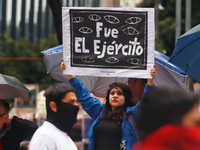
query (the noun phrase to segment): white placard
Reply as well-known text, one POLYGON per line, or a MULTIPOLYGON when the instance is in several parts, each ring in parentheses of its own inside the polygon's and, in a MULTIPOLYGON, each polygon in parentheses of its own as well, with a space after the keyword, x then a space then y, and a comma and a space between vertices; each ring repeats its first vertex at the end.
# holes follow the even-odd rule
POLYGON ((154 63, 154 41, 155 37, 154 20, 154 8, 104 8, 70 7, 62 7, 63 37, 63 54, 64 62, 66 66, 66 70, 64 70, 64 74, 84 76, 120 77, 151 78, 150 71, 153 67, 154 63))

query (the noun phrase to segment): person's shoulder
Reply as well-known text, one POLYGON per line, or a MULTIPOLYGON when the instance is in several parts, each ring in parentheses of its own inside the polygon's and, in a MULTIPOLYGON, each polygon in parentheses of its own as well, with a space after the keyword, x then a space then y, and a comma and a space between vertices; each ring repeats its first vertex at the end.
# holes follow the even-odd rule
POLYGON ((38 132, 40 132, 44 134, 47 134, 52 135, 50 134, 54 135, 56 131, 56 133, 60 132, 60 131, 56 126, 51 123, 47 121, 43 121, 45 122, 42 124, 43 125, 38 128, 38 132))
POLYGON ((48 136, 54 136, 52 135, 53 133, 52 132, 54 131, 51 126, 51 123, 49 123, 45 121, 35 132, 33 137, 37 137, 48 136))
POLYGON ((30 128, 37 129, 38 128, 37 124, 32 121, 20 118, 16 116, 13 116, 11 123, 11 125, 15 127, 19 127, 19 126, 23 128, 23 127, 27 126, 28 127, 32 127, 30 128))
POLYGON ((42 132, 42 130, 38 130, 41 128, 39 128, 34 134, 30 142, 29 148, 30 150, 41 149, 56 149, 56 142, 54 141, 54 137, 49 135, 42 132))
POLYGON ((18 116, 13 116, 12 121, 12 123, 15 122, 21 123, 19 122, 30 121, 22 118, 16 117, 18 116))
POLYGON ((26 120, 18 117, 17 116, 13 116, 13 118, 11 120, 11 125, 15 125, 22 124, 25 122, 26 122, 26 120))
POLYGON ((58 139, 62 137, 66 137, 67 135, 66 133, 60 130, 55 126, 51 123, 47 121, 46 121, 42 124, 43 125, 39 127, 34 134, 33 139, 41 137, 47 139, 45 138, 50 139, 53 141, 57 141, 55 140, 58 139))

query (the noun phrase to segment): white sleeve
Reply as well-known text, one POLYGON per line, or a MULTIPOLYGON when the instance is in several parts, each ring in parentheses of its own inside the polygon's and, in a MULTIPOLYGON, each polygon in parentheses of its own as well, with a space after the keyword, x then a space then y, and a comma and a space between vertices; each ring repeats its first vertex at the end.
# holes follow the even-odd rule
POLYGON ((30 142, 29 149, 30 150, 53 150, 57 149, 56 147, 56 143, 47 135, 42 135, 34 137, 33 137, 30 142))

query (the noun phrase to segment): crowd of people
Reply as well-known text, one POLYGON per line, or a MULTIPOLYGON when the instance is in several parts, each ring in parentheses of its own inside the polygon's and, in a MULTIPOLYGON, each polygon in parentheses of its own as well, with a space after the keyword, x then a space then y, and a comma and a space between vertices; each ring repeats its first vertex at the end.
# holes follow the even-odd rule
MULTIPOLYGON (((9 117, 9 104, 4 100, 0 100, 0 150, 15 150, 20 149, 20 143, 25 140, 30 140, 27 150, 60 150, 64 149, 71 150, 78 150, 78 149, 69 135, 74 124, 75 124, 80 105, 94 121, 90 129, 88 148, 90 150, 163 150, 196 150, 200 149, 200 96, 190 92, 179 89, 164 87, 155 88, 153 81, 157 73, 155 64, 150 73, 153 79, 147 79, 129 78, 128 84, 120 82, 115 82, 109 85, 104 103, 91 95, 79 79, 73 75, 68 75, 69 84, 63 83, 58 83, 50 85, 46 90, 44 94, 46 101, 46 109, 47 115, 43 125, 39 127, 33 122, 19 118, 15 116, 11 119, 9 117)), ((65 70, 65 65, 62 61, 60 69, 65 70)))

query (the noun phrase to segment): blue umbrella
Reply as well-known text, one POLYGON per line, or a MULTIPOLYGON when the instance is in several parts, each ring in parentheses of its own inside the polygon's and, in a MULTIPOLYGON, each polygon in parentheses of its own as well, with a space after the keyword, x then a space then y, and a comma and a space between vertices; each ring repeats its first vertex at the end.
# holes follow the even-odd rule
POLYGON ((175 48, 169 61, 179 67, 192 77, 197 81, 200 83, 200 43, 200 24, 196 26, 188 31, 184 34, 178 38, 175 48))
MULTIPOLYGON (((154 78, 154 83, 157 87, 164 86, 176 87, 178 88, 187 89, 188 81, 188 75, 182 70, 180 68, 169 62, 169 57, 157 51, 155 51, 155 62, 157 70, 157 75, 155 79, 154 78)), ((60 45, 47 50, 46 50, 42 52, 44 55, 44 61, 47 68, 47 72, 50 73, 50 76, 55 79, 61 82, 69 83, 68 80, 67 75, 63 74, 63 73, 60 66, 61 60, 63 57, 63 47, 64 46, 60 45)), ((78 76, 79 78, 83 83, 89 92, 93 93, 95 96, 104 97, 108 88, 108 85, 112 83, 117 81, 119 82, 123 82, 127 83, 128 79, 129 78, 109 77, 105 77, 85 76, 78 76)))

